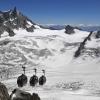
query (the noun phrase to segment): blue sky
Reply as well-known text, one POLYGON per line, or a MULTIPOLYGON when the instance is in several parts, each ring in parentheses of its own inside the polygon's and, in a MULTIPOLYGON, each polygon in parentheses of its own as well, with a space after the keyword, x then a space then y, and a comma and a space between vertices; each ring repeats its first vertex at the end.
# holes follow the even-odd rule
POLYGON ((13 6, 16 6, 18 10, 19 10, 25 14, 25 15, 30 17, 33 21, 42 24, 72 24, 76 25, 81 24, 86 24, 86 25, 90 24, 94 25, 99 24, 100 26, 100 0, 0 0, 0 10, 7 10, 15 7, 13 6))

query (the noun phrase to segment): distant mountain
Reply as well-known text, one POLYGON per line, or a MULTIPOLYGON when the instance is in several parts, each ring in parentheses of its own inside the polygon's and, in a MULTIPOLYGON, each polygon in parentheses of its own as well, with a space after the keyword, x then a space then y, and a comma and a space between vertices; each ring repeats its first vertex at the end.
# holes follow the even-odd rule
MULTIPOLYGON (((79 26, 77 25, 76 27, 84 31, 90 31, 88 32, 93 31, 100 31, 100 26, 87 26, 89 25, 85 26, 79 26)), ((50 25, 40 25, 44 28, 45 28, 53 30, 60 30, 65 28, 67 26, 65 25, 57 25, 54 24, 50 25)), ((76 26, 70 25, 74 27, 76 26)))
POLYGON ((80 28, 75 26, 67 25, 65 27, 65 33, 68 34, 74 34, 75 33, 75 29, 79 30, 83 30, 80 28))
POLYGON ((16 9, 16 6, 15 8, 5 12, 0 11, 0 35, 1 35, 5 32, 9 34, 9 36, 14 36, 15 35, 14 30, 15 29, 23 28, 24 29, 29 32, 33 32, 35 28, 34 24, 35 25, 34 21, 33 23, 32 20, 31 20, 27 17, 25 16, 20 12, 16 9))
POLYGON ((85 31, 100 31, 100 26, 80 26, 78 27, 85 31))
POLYGON ((44 24, 46 25, 41 24, 43 25, 39 25, 43 28, 54 30, 59 30, 64 29, 66 25, 57 25, 53 24, 49 25, 51 24, 48 25, 44 24))

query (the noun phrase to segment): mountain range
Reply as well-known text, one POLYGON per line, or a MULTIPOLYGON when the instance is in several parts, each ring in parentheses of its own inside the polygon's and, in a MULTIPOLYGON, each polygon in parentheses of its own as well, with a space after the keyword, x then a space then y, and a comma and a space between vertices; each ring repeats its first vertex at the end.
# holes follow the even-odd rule
POLYGON ((42 25, 39 25, 35 23, 30 19, 15 8, 6 12, 0 11, 0 62, 0 74, 2 77, 2 79, 7 79, 5 78, 16 76, 17 73, 18 75, 23 72, 22 71, 21 67, 22 65, 26 66, 26 73, 27 73, 31 72, 33 68, 45 69, 48 71, 56 71, 58 70, 63 72, 64 71, 70 73, 96 73, 100 72, 100 66, 99 68, 100 62, 100 31, 91 31, 93 32, 84 31, 80 28, 67 25, 63 28, 59 26, 56 27, 58 28, 50 27, 46 27, 42 25))
MULTIPOLYGON (((80 25, 82 26, 76 25, 72 25, 70 26, 75 26, 81 29, 81 30, 90 32, 91 31, 100 31, 100 26, 95 25, 89 26, 91 25, 80 25)), ((48 28, 54 30, 60 30, 65 28, 67 26, 65 25, 60 25, 52 24, 49 24, 45 25, 41 25, 44 26, 46 28, 48 28)))

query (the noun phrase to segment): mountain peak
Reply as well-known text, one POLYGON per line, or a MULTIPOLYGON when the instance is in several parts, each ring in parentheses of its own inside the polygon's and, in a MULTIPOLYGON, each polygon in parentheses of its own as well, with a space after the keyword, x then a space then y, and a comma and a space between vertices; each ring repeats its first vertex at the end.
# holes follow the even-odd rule
POLYGON ((15 34, 14 31, 12 30, 17 29, 21 28, 24 29, 29 32, 34 32, 35 26, 33 25, 36 25, 34 22, 24 15, 19 11, 18 11, 16 7, 13 7, 15 8, 5 12, 0 11, 0 34, 3 34, 5 31, 9 33, 10 34, 12 34, 8 32, 13 32, 14 34, 13 34, 9 36, 14 36, 15 34))

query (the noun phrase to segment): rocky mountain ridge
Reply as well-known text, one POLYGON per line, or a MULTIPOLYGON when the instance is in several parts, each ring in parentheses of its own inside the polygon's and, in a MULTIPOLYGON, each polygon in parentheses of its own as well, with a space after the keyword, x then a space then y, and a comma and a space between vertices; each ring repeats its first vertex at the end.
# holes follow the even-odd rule
POLYGON ((0 35, 1 35, 5 32, 6 32, 10 35, 8 36, 14 36, 15 34, 14 29, 18 29, 17 30, 20 28, 24 29, 29 32, 33 32, 35 28, 35 25, 34 27, 35 23, 31 21, 28 17, 25 16, 20 12, 16 9, 16 6, 15 8, 5 12, 0 11, 0 35))

